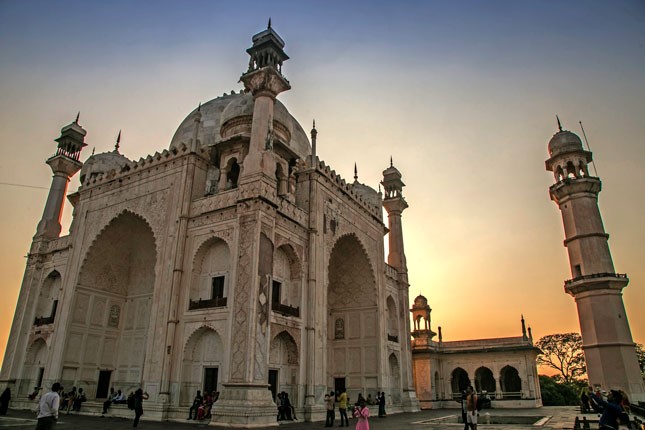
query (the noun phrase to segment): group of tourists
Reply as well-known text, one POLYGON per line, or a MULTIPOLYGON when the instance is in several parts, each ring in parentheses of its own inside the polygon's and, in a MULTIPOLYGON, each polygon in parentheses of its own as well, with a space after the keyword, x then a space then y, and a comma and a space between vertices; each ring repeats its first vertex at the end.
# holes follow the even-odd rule
MULTIPOLYGON (((65 393, 63 387, 57 382, 52 385, 51 391, 41 395, 38 401, 36 430, 51 430, 55 427, 59 414, 59 410, 65 410, 69 413, 70 408, 75 411, 80 411, 81 405, 86 399, 83 389, 74 387, 69 392, 65 393)), ((126 399, 119 389, 116 393, 112 387, 108 400, 103 405, 104 415, 112 404, 127 403, 129 408, 134 410, 135 414, 133 427, 137 427, 141 416, 143 415, 143 400, 147 400, 149 397, 148 393, 139 388, 126 399)))
MULTIPOLYGON (((376 400, 373 400, 369 393, 367 401, 360 392, 358 398, 354 405, 351 416, 357 419, 355 430, 369 430, 369 410, 368 405, 378 405, 379 409, 378 417, 383 418, 387 416, 385 409, 385 392, 377 392, 376 400)), ((350 400, 345 390, 340 393, 332 391, 328 394, 326 394, 324 399, 326 406, 327 413, 326 418, 325 427, 333 427, 335 419, 335 406, 338 402, 339 415, 341 420, 339 427, 348 427, 349 423, 347 411, 350 400)))
POLYGON ((581 408, 583 413, 592 411, 601 415, 599 422, 599 429, 619 429, 624 428, 628 429, 632 428, 629 415, 630 409, 630 403, 627 394, 621 390, 611 390, 607 393, 603 392, 598 386, 595 391, 590 385, 588 388, 582 390, 580 398, 581 402, 581 408))
POLYGON ((211 393, 206 392, 206 394, 202 397, 201 391, 197 389, 196 395, 193 401, 192 405, 189 410, 189 416, 186 420, 200 420, 207 419, 211 418, 212 414, 212 408, 214 403, 218 400, 219 396, 219 392, 214 391, 211 393))

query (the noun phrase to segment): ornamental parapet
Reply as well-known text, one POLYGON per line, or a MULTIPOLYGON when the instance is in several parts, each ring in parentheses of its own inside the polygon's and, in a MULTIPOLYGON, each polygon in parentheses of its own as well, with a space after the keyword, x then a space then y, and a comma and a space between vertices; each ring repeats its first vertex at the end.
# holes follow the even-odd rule
POLYGON ((576 295, 592 291, 605 290, 613 290, 620 291, 630 282, 626 274, 610 273, 597 273, 595 274, 584 275, 565 281, 564 286, 565 292, 575 297, 576 295))

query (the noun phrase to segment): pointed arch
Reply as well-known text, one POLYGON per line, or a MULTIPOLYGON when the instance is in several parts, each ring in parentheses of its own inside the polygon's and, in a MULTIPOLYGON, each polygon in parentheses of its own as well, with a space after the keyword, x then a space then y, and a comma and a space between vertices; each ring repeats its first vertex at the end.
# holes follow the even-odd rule
POLYGON ((57 270, 52 270, 41 284, 36 306, 36 311, 34 324, 38 326, 39 325, 50 324, 54 322, 58 306, 58 301, 62 284, 62 278, 60 274, 57 270))
POLYGON ((301 307, 302 285, 302 265, 298 256, 292 246, 288 244, 282 244, 275 250, 273 262, 273 289, 277 287, 277 282, 279 285, 279 296, 274 299, 279 299, 279 303, 295 308, 301 307))
POLYGON ((350 306, 356 306, 356 297, 361 297, 361 306, 376 306, 376 280, 372 263, 365 247, 356 234, 350 233, 339 237, 332 248, 328 262, 328 298, 329 306, 336 308, 350 306))
POLYGON ((519 374, 518 370, 514 367, 510 365, 505 365, 500 371, 500 376, 499 380, 500 384, 500 388, 502 392, 504 398, 521 398, 522 384, 519 374))
POLYGON ((467 372, 462 367, 456 367, 451 373, 451 384, 452 398, 457 398, 454 396, 461 396, 461 394, 471 383, 470 379, 467 372))
POLYGON ((189 309, 201 309, 207 307, 215 307, 226 306, 226 301, 224 300, 228 295, 228 286, 230 282, 230 276, 231 258, 230 249, 226 241, 216 236, 208 239, 201 243, 193 258, 189 292, 189 309), (198 306, 193 306, 198 302, 202 303, 198 306))
POLYGON ((224 349, 222 340, 218 332, 210 326, 203 325, 191 333, 188 337, 183 350, 182 368, 180 390, 180 405, 190 405, 197 390, 211 390, 219 385, 218 376, 221 370, 221 366, 224 360, 224 349), (213 382, 213 374, 215 378, 213 382))
POLYGON ((475 391, 480 392, 485 391, 489 393, 494 393, 496 390, 496 383, 492 371, 487 367, 483 366, 478 368, 475 372, 475 391))
POLYGON ((401 399, 400 395, 401 393, 401 370, 398 357, 395 353, 391 353, 388 358, 389 369, 390 375, 390 386, 392 399, 395 404, 399 403, 401 399))
POLYGON ((27 349, 20 386, 17 392, 21 395, 26 395, 32 392, 33 388, 41 386, 45 367, 48 356, 48 347, 46 341, 41 337, 37 337, 27 349))
POLYGON ((269 356, 269 368, 273 371, 277 373, 277 384, 276 388, 277 392, 286 392, 293 401, 298 398, 298 391, 300 375, 299 372, 299 365, 300 359, 299 355, 298 344, 289 332, 283 330, 273 337, 270 343, 269 356))

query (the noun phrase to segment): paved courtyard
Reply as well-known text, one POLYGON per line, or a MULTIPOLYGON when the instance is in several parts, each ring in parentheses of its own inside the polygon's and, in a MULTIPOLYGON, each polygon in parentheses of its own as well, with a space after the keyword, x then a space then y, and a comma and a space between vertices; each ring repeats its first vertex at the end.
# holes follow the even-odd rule
MULTIPOLYGON (((480 424, 479 428, 483 430, 524 430, 540 428, 545 430, 556 429, 571 429, 577 413, 577 408, 571 407, 546 407, 537 409, 499 410, 483 410, 479 418, 482 423, 489 417, 491 422, 499 420, 521 421, 523 416, 526 421, 532 421, 532 417, 545 417, 536 425, 528 422, 516 424, 480 424)), ((417 413, 408 413, 391 415, 384 419, 374 418, 370 419, 370 430, 408 430, 447 429, 462 430, 463 424, 456 423, 458 410, 430 410, 417 413)), ((103 418, 94 416, 74 415, 61 415, 57 428, 63 430, 112 430, 132 428, 132 420, 110 417, 103 418)), ((0 428, 20 429, 34 429, 36 422, 33 413, 26 411, 18 411, 10 410, 7 416, 0 417, 0 428)), ((156 422, 142 421, 138 426, 142 429, 168 429, 188 430, 192 428, 225 428, 220 426, 209 426, 207 422, 156 422)), ((296 421, 279 425, 283 430, 307 430, 324 428, 324 422, 306 423, 296 421)), ((589 414, 587 418, 591 420, 597 420, 597 416, 589 414)), ((355 421, 350 420, 350 429, 354 429, 355 421)))

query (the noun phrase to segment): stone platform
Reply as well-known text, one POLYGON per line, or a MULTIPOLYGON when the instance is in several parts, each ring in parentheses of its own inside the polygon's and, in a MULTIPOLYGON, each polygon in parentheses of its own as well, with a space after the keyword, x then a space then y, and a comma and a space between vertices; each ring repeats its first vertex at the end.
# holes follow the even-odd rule
MULTIPOLYGON (((575 407, 545 407, 541 408, 511 410, 489 409, 482 411, 480 417, 482 423, 487 413, 492 417, 546 417, 539 425, 527 424, 480 424, 477 428, 485 430, 538 430, 572 429, 576 416, 579 416, 579 409, 575 407)), ((463 424, 457 423, 457 412, 453 410, 427 410, 416 413, 405 413, 390 415, 386 418, 374 417, 370 419, 370 430, 401 430, 450 429, 459 430, 463 429, 463 424)), ((132 420, 133 414, 130 410, 132 417, 128 418, 122 418, 107 416, 103 418, 91 415, 65 414, 61 415, 56 429, 71 430, 112 430, 132 428, 132 420)), ((167 421, 163 422, 147 421, 145 413, 138 428, 147 429, 163 429, 218 428, 227 428, 209 422, 181 421, 167 421)), ((0 428, 21 429, 34 429, 36 422, 34 414, 28 411, 9 410, 8 416, 0 416, 0 428)), ((279 424, 286 430, 311 430, 324 428, 324 422, 306 423, 296 421, 279 424)), ((355 428, 355 420, 350 419, 349 429, 355 428)), ((598 419, 595 414, 587 414, 587 419, 598 419)), ((335 427, 340 423, 337 416, 335 427)))

